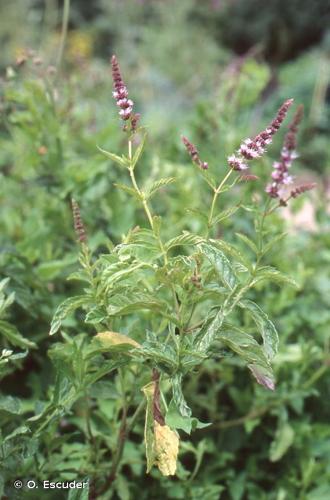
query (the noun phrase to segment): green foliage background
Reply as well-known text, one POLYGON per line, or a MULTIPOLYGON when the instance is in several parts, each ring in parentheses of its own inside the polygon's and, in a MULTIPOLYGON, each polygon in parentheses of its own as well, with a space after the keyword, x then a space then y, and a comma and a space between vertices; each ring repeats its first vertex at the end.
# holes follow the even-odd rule
MULTIPOLYGON (((84 479, 95 471, 106 476, 112 462, 118 428, 120 385, 135 387, 134 402, 139 403, 141 387, 149 381, 127 370, 122 381, 113 373, 87 387, 90 410, 85 406, 85 395, 74 397, 64 375, 71 374, 77 379, 96 370, 89 360, 89 339, 95 330, 84 323, 80 312, 63 321, 63 334, 55 340, 47 334, 56 308, 65 298, 82 294, 82 285, 66 278, 78 269, 78 249, 72 227, 70 196, 77 198, 95 256, 105 252, 111 242, 118 244, 133 226, 146 226, 140 206, 113 185, 125 181, 124 173, 98 151, 96 146, 119 152, 124 142, 112 100, 108 58, 114 51, 119 57, 131 95, 148 128, 149 142, 137 174, 140 181, 151 183, 160 177, 177 177, 177 182, 161 191, 153 203, 164 220, 163 231, 166 239, 187 230, 196 233, 203 227, 199 215, 210 203, 210 198, 188 160, 179 140, 185 133, 199 148, 202 157, 219 173, 225 174, 225 159, 243 139, 262 129, 282 101, 290 96, 305 106, 305 119, 299 138, 299 159, 294 170, 299 178, 316 180, 319 188, 311 195, 313 224, 295 224, 292 217, 307 204, 298 199, 284 218, 280 211, 269 219, 269 230, 289 232, 270 252, 267 263, 292 276, 299 283, 299 289, 273 284, 255 289, 253 298, 273 319, 280 334, 280 350, 274 362, 277 390, 270 393, 254 382, 238 357, 227 355, 209 360, 186 380, 183 388, 195 417, 214 424, 183 438, 177 478, 163 478, 157 470, 145 475, 142 420, 138 422, 125 447, 119 474, 112 488, 99 498, 203 498, 208 499, 327 500, 330 496, 330 405, 329 401, 330 327, 329 151, 329 36, 325 31, 328 2, 292 4, 288 23, 282 22, 286 36, 267 38, 268 26, 283 20, 282 2, 271 2, 271 7, 260 10, 256 1, 244 1, 246 10, 258 13, 249 24, 241 2, 204 2, 118 1, 72 2, 68 37, 61 66, 54 75, 50 66, 56 64, 60 37, 62 6, 51 0, 41 2, 17 0, 0 4, 2 52, 1 73, 0 196, 0 275, 3 280, 0 295, 0 346, 3 354, 0 360, 0 490, 3 498, 85 498, 86 493, 14 490, 13 482, 16 478, 43 480, 84 479), (90 412, 91 431, 103 445, 98 464, 92 454, 85 412, 90 412), (307 45, 298 43, 305 28, 317 26, 318 36, 307 45), (14 60, 30 47, 37 52, 20 66, 14 60)), ((269 157, 253 170, 260 178, 257 184, 249 183, 222 197, 225 208, 243 199, 255 199, 263 189, 281 146, 279 139, 269 151, 269 157)), ((240 209, 220 225, 217 237, 233 243, 237 231, 253 237, 252 217, 240 209)), ((241 251, 250 252, 241 241, 241 251)))

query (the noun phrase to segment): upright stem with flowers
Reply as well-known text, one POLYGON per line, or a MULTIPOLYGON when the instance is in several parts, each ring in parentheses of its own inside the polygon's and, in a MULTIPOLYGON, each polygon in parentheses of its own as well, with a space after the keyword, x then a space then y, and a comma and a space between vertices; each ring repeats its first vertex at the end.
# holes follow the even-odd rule
POLYGON ((252 301, 250 292, 261 280, 293 284, 292 280, 270 266, 261 266, 261 260, 266 250, 263 240, 264 219, 275 209, 313 186, 307 185, 295 187, 287 198, 282 197, 281 188, 291 181, 288 171, 295 156, 296 135, 302 112, 299 107, 285 138, 280 162, 275 163, 271 183, 266 187, 267 199, 264 209, 259 210, 257 230, 260 238, 255 242, 243 235, 241 237, 254 253, 253 260, 236 246, 224 240, 210 237, 221 216, 217 209, 219 197, 224 190, 228 190, 241 180, 257 180, 256 175, 244 173, 252 161, 264 155, 274 136, 281 127, 292 103, 292 99, 285 101, 270 124, 253 138, 245 139, 236 152, 228 157, 228 169, 222 180, 215 180, 211 174, 208 163, 202 160, 197 147, 184 136, 182 141, 192 161, 211 190, 212 196, 204 234, 200 235, 185 231, 164 242, 160 217, 153 215, 149 200, 161 189, 173 182, 173 178, 160 179, 151 186, 139 186, 134 173, 144 149, 146 138, 122 77, 117 59, 114 55, 111 60, 114 89, 113 93, 127 139, 127 155, 119 155, 100 149, 103 154, 128 172, 131 185, 121 184, 116 186, 140 202, 150 227, 132 229, 108 255, 100 255, 92 259, 88 252, 85 234, 76 203, 73 207, 77 235, 82 247, 82 263, 89 268, 89 289, 85 289, 85 295, 60 306, 54 317, 51 333, 56 333, 66 315, 76 307, 82 307, 86 312, 85 321, 93 324, 97 333, 92 341, 104 355, 120 365, 119 374, 121 386, 125 388, 116 450, 112 450, 113 464, 106 484, 111 484, 120 468, 126 438, 145 406, 145 437, 147 472, 155 464, 163 475, 175 475, 181 432, 189 433, 207 425, 194 417, 184 394, 184 378, 218 351, 227 350, 239 356, 257 382, 267 389, 276 389, 271 363, 278 349, 278 336, 275 326, 258 304, 252 301), (124 382, 125 374, 130 367, 144 382, 138 402, 124 382), (256 336, 246 331, 244 316, 250 317, 256 336), (134 416, 127 425, 128 416, 132 411, 134 416), (237 173, 232 183, 227 182, 237 173))

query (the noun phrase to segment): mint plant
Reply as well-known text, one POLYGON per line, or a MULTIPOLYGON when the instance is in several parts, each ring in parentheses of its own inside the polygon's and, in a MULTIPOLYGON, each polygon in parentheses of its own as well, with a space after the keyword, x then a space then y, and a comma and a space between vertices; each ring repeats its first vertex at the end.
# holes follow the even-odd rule
MULTIPOLYGON (((202 160, 197 149, 185 136, 182 140, 202 181, 208 185, 212 198, 201 234, 184 231, 164 240, 162 230, 166 223, 154 210, 156 193, 178 180, 173 177, 162 178, 152 183, 141 180, 138 169, 147 143, 147 132, 142 126, 122 77, 117 59, 114 55, 111 59, 115 98, 126 139, 126 152, 120 156, 100 148, 101 153, 126 172, 130 183, 115 185, 130 196, 133 203, 138 203, 145 214, 146 227, 133 227, 117 245, 108 243, 108 252, 94 256, 89 248, 87 235, 77 201, 72 201, 74 224, 80 247, 80 270, 72 274, 70 278, 84 282, 83 294, 67 299, 57 308, 51 326, 50 335, 59 331, 65 318, 78 308, 85 311, 84 321, 97 332, 89 339, 83 335, 73 339, 61 332, 68 346, 56 344, 49 353, 56 365, 72 383, 72 390, 62 406, 70 405, 79 396, 85 396, 86 426, 94 461, 100 452, 100 443, 91 423, 93 419, 90 409, 93 383, 107 376, 119 395, 113 418, 117 432, 116 440, 110 442, 112 463, 105 480, 94 485, 95 493, 101 494, 109 488, 119 471, 126 440, 145 408, 145 437, 147 472, 156 464, 163 475, 175 475, 180 444, 179 431, 188 433, 212 424, 200 420, 193 415, 184 386, 185 376, 199 369, 205 360, 213 358, 219 361, 232 353, 242 360, 258 383, 270 390, 275 390, 275 380, 271 363, 278 350, 278 334, 267 314, 253 299, 254 291, 260 282, 285 283, 296 286, 293 280, 265 262, 265 257, 283 235, 270 233, 267 227, 267 216, 313 185, 296 186, 287 197, 280 191, 289 180, 287 171, 294 157, 295 136, 298 124, 297 115, 289 128, 291 143, 286 136, 280 162, 270 188, 263 189, 258 200, 239 205, 254 216, 255 239, 239 233, 237 237, 246 247, 246 253, 234 244, 216 237, 217 226, 240 207, 221 207, 222 193, 230 191, 241 181, 256 181, 257 177, 245 172, 252 161, 263 156, 274 135, 281 127, 293 101, 286 100, 272 122, 254 138, 245 140, 236 152, 228 158, 228 170, 222 180, 217 177, 216 167, 202 160)), ((41 417, 41 428, 50 419, 49 415, 41 417)), ((60 400, 60 387, 54 399, 60 400)))
POLYGON ((15 292, 6 293, 6 288, 10 278, 6 278, 0 281, 0 333, 1 337, 0 350, 0 379, 4 378, 8 374, 15 369, 16 360, 26 357, 29 348, 36 348, 36 344, 22 336, 14 324, 7 320, 7 314, 8 310, 15 300, 15 292), (17 348, 25 350, 21 352, 16 352, 17 348))

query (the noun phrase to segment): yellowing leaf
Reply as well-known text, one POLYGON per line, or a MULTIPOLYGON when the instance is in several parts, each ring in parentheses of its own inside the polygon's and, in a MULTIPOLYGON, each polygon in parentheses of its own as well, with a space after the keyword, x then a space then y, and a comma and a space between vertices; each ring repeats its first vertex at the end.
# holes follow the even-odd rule
POLYGON ((174 475, 176 471, 178 451, 179 449, 179 437, 177 433, 173 431, 166 425, 162 425, 153 418, 153 403, 156 385, 155 382, 151 382, 142 388, 142 390, 146 396, 147 402, 145 426, 145 440, 147 464, 147 472, 150 472, 153 465, 157 465, 161 473, 165 476, 174 475))
POLYGON ((160 471, 164 476, 175 475, 176 471, 178 451, 179 449, 179 438, 176 432, 172 431, 167 425, 161 425, 156 421, 154 421, 154 431, 155 447, 156 463, 160 471))
POLYGON ((154 431, 153 408, 153 399, 156 385, 155 382, 150 382, 142 388, 143 393, 144 392, 147 402, 145 422, 144 436, 145 442, 146 451, 147 467, 147 473, 149 472, 156 461, 155 448, 154 431))
POLYGON ((124 344, 129 345, 135 348, 139 348, 142 346, 138 342, 125 335, 115 332, 106 331, 99 333, 95 336, 95 339, 99 340, 103 348, 110 348, 115 346, 119 346, 124 344))

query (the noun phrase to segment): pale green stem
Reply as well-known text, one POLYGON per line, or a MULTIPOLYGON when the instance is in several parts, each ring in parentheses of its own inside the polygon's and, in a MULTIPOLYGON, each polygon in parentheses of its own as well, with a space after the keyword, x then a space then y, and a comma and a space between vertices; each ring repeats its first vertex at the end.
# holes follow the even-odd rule
MULTIPOLYGON (((132 182, 133 185, 140 198, 151 227, 153 231, 154 229, 154 225, 151 213, 143 192, 142 193, 137 184, 134 172, 134 169, 130 166, 129 171, 132 182)), ((128 142, 128 157, 130 161, 131 163, 132 161, 132 142, 130 139, 128 142)))
POLYGON ((329 365, 325 364, 323 364, 312 376, 312 377, 303 384, 303 388, 306 389, 312 386, 318 379, 322 377, 325 372, 330 369, 329 365))
POLYGON ((214 211, 217 199, 225 183, 229 178, 232 173, 232 169, 230 169, 225 176, 216 189, 212 188, 214 189, 214 193, 212 201, 209 215, 208 220, 208 228, 207 235, 208 235, 211 228, 214 211))
POLYGON ((69 21, 70 9, 70 0, 64 0, 62 23, 61 36, 59 49, 57 57, 56 64, 57 71, 59 71, 61 64, 63 56, 65 43, 66 41, 69 21))
MULTIPOLYGON (((140 198, 152 230, 157 238, 157 240, 163 255, 165 266, 168 262, 167 253, 162 242, 160 236, 155 234, 154 223, 151 212, 144 194, 140 189, 137 183, 134 172, 134 169, 131 165, 129 168, 130 177, 133 185, 140 198)), ((173 285, 171 283, 171 288, 175 304, 176 310, 177 315, 179 316, 179 306, 176 295, 175 290, 173 285)), ((130 139, 128 142, 128 158, 131 164, 133 159, 132 150, 132 142, 130 139)))

